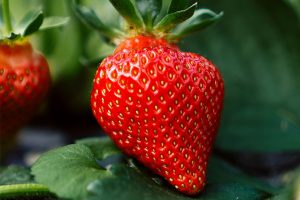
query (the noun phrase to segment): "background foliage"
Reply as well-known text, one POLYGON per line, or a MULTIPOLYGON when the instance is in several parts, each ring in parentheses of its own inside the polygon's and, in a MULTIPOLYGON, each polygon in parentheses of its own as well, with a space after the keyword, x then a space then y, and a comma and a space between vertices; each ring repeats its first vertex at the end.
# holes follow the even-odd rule
MULTIPOLYGON (((180 45, 183 50, 199 53, 213 61, 222 72, 225 82, 225 101, 222 121, 214 152, 216 156, 211 161, 208 179, 214 184, 209 185, 201 199, 230 199, 235 196, 244 199, 295 199, 300 198, 300 173, 297 167, 300 162, 300 78, 300 4, 300 0, 233 0, 229 1, 205 0, 199 0, 199 7, 207 7, 218 12, 223 10, 225 14, 222 20, 215 25, 200 33, 194 34, 183 40, 180 45), (262 173, 271 185, 269 185, 245 175, 242 171, 261 177, 262 173), (228 164, 223 159, 231 162, 235 167, 228 164)), ((46 15, 72 16, 69 25, 61 29, 42 32, 32 37, 36 47, 45 54, 49 60, 53 81, 53 88, 46 107, 41 116, 59 126, 66 126, 68 120, 73 125, 74 120, 87 120, 91 124, 95 123, 92 119, 89 109, 89 94, 93 76, 98 62, 112 51, 113 47, 104 43, 102 39, 98 34, 85 26, 75 17, 70 5, 70 0, 45 0, 41 1, 31 0, 26 1, 16 0, 10 0, 14 18, 18 21, 25 12, 24 8, 31 9, 41 6, 46 15)), ((81 0, 81 3, 94 9, 97 13, 106 23, 114 25, 119 20, 116 13, 107 0, 81 0)), ((126 178, 131 177, 136 187, 142 186, 152 194, 155 190, 147 174, 139 178, 134 177, 136 170, 119 164, 113 173, 119 173, 118 169, 129 176, 121 177, 117 181, 127 183, 126 178)), ((89 191, 90 195, 88 199, 98 198, 103 188, 108 191, 111 184, 117 189, 115 177, 93 183, 89 191)), ((91 151, 90 158, 92 163, 97 159, 97 155, 107 152, 107 148, 98 149, 97 154, 93 145, 83 151, 91 151)), ((174 199, 174 194, 167 189, 165 195, 162 199, 174 199)), ((109 144, 110 152, 117 152, 109 144)), ((132 198, 134 194, 127 194, 132 198)))

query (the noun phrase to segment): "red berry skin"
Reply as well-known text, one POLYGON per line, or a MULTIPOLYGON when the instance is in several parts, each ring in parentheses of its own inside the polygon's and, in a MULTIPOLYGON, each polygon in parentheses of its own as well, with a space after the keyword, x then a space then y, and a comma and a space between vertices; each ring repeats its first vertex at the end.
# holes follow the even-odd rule
POLYGON ((0 118, 0 137, 12 136, 14 134, 32 117, 44 99, 48 91, 50 84, 50 76, 48 64, 44 56, 34 51, 30 43, 26 41, 21 41, 17 42, 11 43, 0 42, 0 118))
POLYGON ((127 154, 134 157, 146 166, 163 177, 178 190, 189 195, 195 195, 203 189, 205 183, 207 163, 220 121, 224 92, 224 84, 219 72, 212 63, 200 55, 182 52, 176 47, 163 42, 151 43, 146 47, 143 37, 133 39, 135 46, 121 44, 124 48, 120 48, 112 55, 103 60, 98 69, 95 76, 93 89, 91 95, 91 106, 94 115, 105 132, 111 137, 115 144, 127 154))

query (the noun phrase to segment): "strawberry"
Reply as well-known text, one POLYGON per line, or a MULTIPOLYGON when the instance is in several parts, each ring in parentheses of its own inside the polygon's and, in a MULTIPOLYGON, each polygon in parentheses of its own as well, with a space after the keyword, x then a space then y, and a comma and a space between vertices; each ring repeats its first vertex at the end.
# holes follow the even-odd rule
MULTIPOLYGON (((33 49, 27 37, 39 30, 51 28, 63 25, 67 22, 66 18, 50 18, 49 16, 44 25, 44 17, 42 12, 28 12, 17 27, 17 33, 12 29, 17 25, 10 23, 9 0, 2 0, 2 10, 4 26, 0 29, 0 99, 0 128, 1 146, 3 145, 7 149, 11 143, 11 140, 16 134, 19 129, 28 122, 35 113, 45 98, 50 86, 50 74, 48 64, 44 56, 33 49)), ((1 149, 1 153, 3 153, 3 149, 1 149)))
MULTIPOLYGON (((103 129, 121 150, 128 155, 135 158, 154 172, 160 175, 178 190, 189 195, 194 195, 200 192, 204 187, 208 160, 219 125, 224 93, 224 83, 218 70, 211 62, 202 56, 194 53, 182 52, 174 42, 191 29, 188 25, 177 34, 170 32, 170 27, 174 27, 177 21, 181 22, 192 15, 194 20, 194 25, 198 23, 198 28, 203 26, 204 20, 200 17, 203 10, 194 12, 199 14, 193 15, 196 4, 184 10, 171 12, 160 21, 147 27, 147 16, 140 12, 136 4, 129 0, 122 1, 112 0, 110 1, 126 20, 128 24, 126 29, 129 34, 122 34, 112 40, 118 42, 113 54, 105 58, 99 66, 95 75, 93 88, 91 94, 91 105, 94 116, 103 129), (136 14, 130 14, 127 10, 136 10, 136 14), (179 13, 182 13, 175 19, 173 17, 179 13)), ((85 19, 86 10, 78 7, 77 12, 81 18, 85 19)), ((214 13, 209 20, 214 21, 221 16, 214 13)), ((175 0, 171 2, 170 8, 174 6, 175 0)), ((93 25, 87 18, 85 22, 93 25)), ((115 37, 117 31, 111 30, 115 37)), ((143 2, 147 6, 147 0, 143 2)))
POLYGON ((0 113, 1 117, 0 126, 0 135, 1 137, 8 134, 13 134, 30 119, 44 99, 48 91, 50 84, 50 78, 49 67, 47 62, 43 55, 35 52, 32 48, 31 44, 28 41, 8 43, 2 42, 0 44, 0 113))

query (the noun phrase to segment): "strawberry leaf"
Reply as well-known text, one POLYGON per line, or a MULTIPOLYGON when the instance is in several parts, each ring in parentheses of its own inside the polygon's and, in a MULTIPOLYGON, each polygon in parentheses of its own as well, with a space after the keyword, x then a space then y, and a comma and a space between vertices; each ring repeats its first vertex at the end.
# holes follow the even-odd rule
POLYGON ((48 17, 44 18, 43 22, 39 29, 40 30, 44 30, 53 28, 63 26, 67 24, 69 22, 70 18, 69 17, 65 17, 51 16, 53 17, 48 17))
POLYGON ((223 12, 221 12, 218 14, 208 9, 198 9, 200 10, 196 10, 193 16, 189 19, 184 22, 177 27, 176 28, 174 32, 174 38, 181 38, 186 36, 197 31, 199 31, 205 28, 213 23, 217 21, 223 16, 223 12))
POLYGON ((268 193, 256 189, 249 185, 233 182, 208 184, 203 193, 195 197, 191 198, 177 192, 171 188, 165 185, 161 185, 156 183, 149 174, 138 171, 125 165, 118 164, 120 165, 113 165, 110 169, 112 176, 97 180, 87 186, 88 194, 87 200, 107 199, 132 200, 154 200, 152 199, 161 200, 190 200, 194 199, 199 200, 218 200, 237 199, 237 198, 245 200, 262 199, 266 198, 270 196, 268 193))
POLYGON ((192 16, 197 6, 197 3, 196 3, 184 10, 173 12, 175 13, 168 14, 159 21, 154 27, 155 30, 165 32, 173 28, 178 24, 186 20, 192 16))
POLYGON ((110 156, 115 155, 120 155, 121 153, 121 152, 113 143, 108 137, 102 137, 104 138, 97 137, 94 138, 90 138, 82 139, 75 142, 78 144, 85 145, 93 152, 95 157, 100 160, 105 159, 110 156))
POLYGON ((43 22, 44 16, 43 17, 43 12, 39 11, 31 11, 26 14, 19 24, 17 29, 22 35, 23 36, 27 36, 39 30, 39 29, 43 22))
POLYGON ((99 166, 97 163, 94 155, 89 148, 83 145, 77 144, 67 146, 52 150, 42 155, 32 167, 32 173, 35 177, 35 180, 39 183, 46 185, 50 190, 54 192, 60 197, 64 198, 79 199, 83 199, 86 193, 86 188, 89 183, 100 178, 107 176, 109 176, 109 172, 105 169, 99 166))
POLYGON ((152 28, 153 23, 156 18, 160 12, 162 7, 162 0, 136 0, 137 6, 140 11, 141 14, 147 27, 152 28))
POLYGON ((141 165, 137 167, 133 163, 127 164, 120 159, 119 162, 108 165, 106 169, 99 166, 98 164, 108 157, 115 155, 121 155, 109 138, 89 138, 77 141, 81 144, 70 145, 50 151, 42 155, 32 168, 32 172, 38 182, 48 186, 49 189, 60 197, 64 198, 94 200, 95 199, 109 199, 132 200, 139 199, 148 200, 152 199, 163 200, 168 200, 172 199, 179 200, 203 199, 210 200, 236 199, 238 197, 242 199, 261 199, 265 197, 269 197, 272 192, 269 188, 255 179, 243 174, 239 171, 228 164, 227 165, 217 158, 213 158, 209 165, 208 184, 201 195, 191 198, 179 193, 155 175, 141 165), (157 179, 159 179, 159 185, 157 179))
POLYGON ((117 0, 110 0, 110 1, 115 8, 121 15, 126 21, 129 25, 137 28, 138 29, 144 29, 145 25, 142 17, 135 3, 130 0, 121 0, 123 1, 117 0))
POLYGON ((259 191, 247 185, 242 185, 237 183, 221 184, 207 185, 205 191, 196 197, 188 197, 171 190, 167 190, 163 188, 158 185, 147 176, 146 178, 144 174, 140 174, 132 169, 128 168, 122 169, 121 167, 112 170, 116 171, 119 170, 127 176, 121 175, 118 180, 106 179, 98 180, 92 183, 88 186, 89 196, 85 199, 90 200, 106 199, 133 200, 151 200, 155 199, 160 200, 167 200, 171 199, 178 200, 223 200, 232 199, 255 200, 265 199, 270 196, 262 191, 259 191), (120 188, 115 186, 116 183, 120 184, 120 188))

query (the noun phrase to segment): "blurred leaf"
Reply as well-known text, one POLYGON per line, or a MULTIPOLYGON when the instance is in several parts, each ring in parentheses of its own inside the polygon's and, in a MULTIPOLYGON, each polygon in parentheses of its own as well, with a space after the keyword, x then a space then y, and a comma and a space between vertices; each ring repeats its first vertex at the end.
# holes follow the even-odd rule
POLYGON ((256 106, 256 107, 249 105, 250 106, 236 112, 232 117, 223 120, 226 127, 223 127, 224 134, 219 136, 217 144, 219 148, 234 151, 239 151, 243 149, 254 152, 278 152, 299 150, 300 134, 300 128, 298 125, 289 114, 288 110, 280 110, 280 108, 265 106, 266 107, 256 106), (233 141, 240 141, 235 143, 231 143, 230 148, 228 143, 230 138, 233 141))
POLYGON ((108 175, 107 171, 98 165, 94 156, 90 149, 83 145, 77 144, 67 146, 52 150, 42 155, 32 167, 32 173, 35 177, 35 180, 39 183, 46 185, 49 189, 60 197, 66 198, 79 199, 83 199, 86 193, 86 188, 89 183, 100 178, 108 175))
POLYGON ((111 26, 104 25, 97 15, 94 10, 86 7, 75 4, 73 4, 73 8, 78 18, 86 24, 93 28, 102 34, 103 34, 109 38, 118 37, 121 33, 121 32, 117 30, 110 27, 111 26))
POLYGON ((22 167, 12 165, 5 168, 1 169, 0 174, 0 185, 16 184, 27 183, 31 183, 35 181, 33 181, 33 177, 30 173, 30 169, 22 167))
POLYGON ((297 17, 290 7, 282 1, 274 1, 271 5, 269 0, 254 1, 250 0, 241 1, 235 0, 229 2, 213 0, 200 3, 202 6, 209 7, 215 10, 223 10, 226 14, 220 23, 206 31, 197 34, 184 41, 184 49, 193 52, 197 52, 212 60, 220 70, 225 80, 225 102, 220 130, 215 146, 221 150, 232 151, 278 152, 300 150, 300 95, 299 91, 300 85, 299 75, 300 71, 299 65, 300 61, 300 28, 297 17))
POLYGON ((44 16, 43 17, 43 12, 39 11, 31 11, 27 13, 21 21, 18 26, 18 30, 22 33, 23 36, 27 36, 39 30, 39 29, 43 22, 44 16))
POLYGON ((96 29, 108 28, 102 23, 102 22, 93 10, 89 8, 83 6, 75 5, 74 4, 74 8, 75 12, 79 18, 87 24, 96 29))
POLYGON ((54 16, 50 17, 46 17, 43 21, 42 26, 41 24, 40 30, 50 29, 56 27, 62 26, 67 24, 69 22, 70 18, 68 17, 61 17, 54 16))
POLYGON ((78 101, 83 101, 89 97, 82 94, 89 89, 85 89, 86 81, 84 77, 88 76, 85 72, 83 67, 80 65, 79 58, 85 53, 85 43, 89 36, 88 30, 77 20, 71 11, 71 4, 69 0, 53 0, 51 1, 44 1, 45 12, 55 16, 70 16, 71 18, 67 26, 60 30, 56 29, 41 32, 39 35, 34 35, 38 40, 35 41, 35 45, 41 49, 47 58, 50 66, 53 85, 52 95, 60 102, 60 108, 57 104, 53 106, 60 110, 60 114, 66 112, 61 110, 61 108, 68 108, 72 107, 74 111, 81 112, 82 106, 78 101), (54 41, 54 45, 49 45, 49 41, 54 41), (74 87, 76 82, 81 83, 74 87), (62 5, 58 9, 56 5, 62 5), (72 101, 69 99, 72 98, 72 101))
POLYGON ((298 15, 298 16, 300 20, 300 0, 286 0, 293 8, 298 15))

